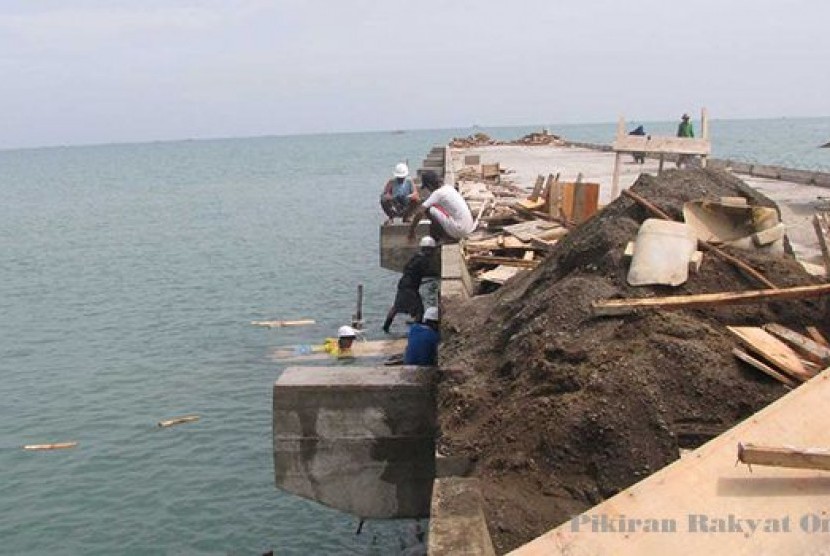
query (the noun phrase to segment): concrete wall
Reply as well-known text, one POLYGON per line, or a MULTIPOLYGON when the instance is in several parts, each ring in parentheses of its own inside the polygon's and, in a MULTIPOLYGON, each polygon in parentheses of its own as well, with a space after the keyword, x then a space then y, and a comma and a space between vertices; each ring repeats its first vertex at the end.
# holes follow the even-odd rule
MULTIPOLYGON (((421 222, 416 228, 416 235, 415 240, 409 240, 408 233, 410 224, 397 221, 392 224, 380 226, 379 239, 380 267, 397 272, 402 272, 404 267, 411 257, 417 252, 420 239, 429 234, 429 224, 421 222)), ((440 275, 440 259, 436 254, 436 259, 430 274, 436 276, 440 275)))
POLYGON ((434 486, 429 534, 429 544, 428 555, 433 556, 489 556, 496 554, 489 534, 483 509, 483 501, 480 491, 478 479, 453 477, 454 478, 437 479, 434 486))
POLYGON ((291 367, 275 382, 273 392, 273 442, 276 487, 362 518, 428 517, 435 470, 436 409, 432 384, 434 370, 425 368, 409 367, 291 367))

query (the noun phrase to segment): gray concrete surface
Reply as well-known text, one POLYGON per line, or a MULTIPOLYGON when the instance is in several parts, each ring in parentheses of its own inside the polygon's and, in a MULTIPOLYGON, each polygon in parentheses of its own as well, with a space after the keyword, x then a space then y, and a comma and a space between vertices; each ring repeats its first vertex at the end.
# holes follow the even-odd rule
POLYGON ((343 367, 289 367, 275 383, 273 391, 273 448, 276 486, 283 490, 363 518, 428 517, 435 470, 436 409, 432 384, 434 369, 412 367, 343 367))
POLYGON ((433 491, 432 514, 430 522, 428 555, 433 556, 488 556, 496 554, 486 524, 478 479, 453 477, 436 480, 433 491))

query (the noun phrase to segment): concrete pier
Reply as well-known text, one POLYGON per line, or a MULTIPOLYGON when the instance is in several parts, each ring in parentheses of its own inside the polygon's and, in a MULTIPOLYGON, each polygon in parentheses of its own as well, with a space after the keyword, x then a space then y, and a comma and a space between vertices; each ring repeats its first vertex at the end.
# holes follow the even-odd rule
POLYGON ((436 410, 432 385, 433 369, 418 367, 289 367, 273 385, 273 438, 275 481, 279 488, 362 518, 415 518, 428 516, 435 469, 436 410))

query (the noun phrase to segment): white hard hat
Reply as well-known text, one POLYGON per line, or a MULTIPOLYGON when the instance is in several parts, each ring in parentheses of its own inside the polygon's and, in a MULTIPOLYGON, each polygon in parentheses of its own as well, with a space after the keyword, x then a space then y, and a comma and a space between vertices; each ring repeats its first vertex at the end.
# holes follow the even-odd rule
POLYGON ((406 163, 401 162, 396 165, 394 172, 394 177, 399 178, 404 178, 409 175, 409 171, 408 167, 406 163))
POLYGON ((427 247, 432 248, 436 247, 436 243, 434 239, 430 236, 424 236, 420 241, 419 246, 423 248, 423 247, 427 247))
POLYGON ((351 326, 343 325, 338 330, 338 338, 351 337, 356 337, 356 331, 351 326))
POLYGON ((440 321, 439 314, 439 309, 433 306, 426 309, 424 313, 423 320, 426 321, 428 320, 433 321, 440 321))

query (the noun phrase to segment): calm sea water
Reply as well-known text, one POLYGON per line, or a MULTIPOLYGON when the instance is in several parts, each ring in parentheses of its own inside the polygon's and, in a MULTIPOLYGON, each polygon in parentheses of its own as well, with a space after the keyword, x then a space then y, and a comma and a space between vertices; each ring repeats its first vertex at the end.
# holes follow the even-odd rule
MULTIPOLYGON (((271 359, 277 347, 318 342, 351 318, 358 282, 366 287, 365 316, 371 337, 380 337, 379 329, 398 277, 377 267, 378 191, 396 161, 408 158, 415 167, 431 146, 475 129, 266 138, 0 151, 0 501, 0 552, 12 554, 259 554, 273 548, 278 554, 398 554, 413 521, 369 522, 360 536, 354 535, 357 519, 275 490, 271 446, 271 385, 282 369, 271 359), (314 327, 271 330, 250 326, 251 320, 316 318, 314 327), (75 450, 33 453, 20 450, 23 444, 79 440, 75 450), (158 419, 197 413, 202 421, 168 429, 155 428, 158 419)), ((830 151, 814 148, 830 139, 830 119, 713 122, 716 155, 830 170, 830 151)), ((572 139, 609 142, 615 128, 608 126, 549 126, 572 139)), ((500 138, 516 138, 532 128, 483 130, 500 138)), ((673 123, 646 124, 653 134, 673 123)))

